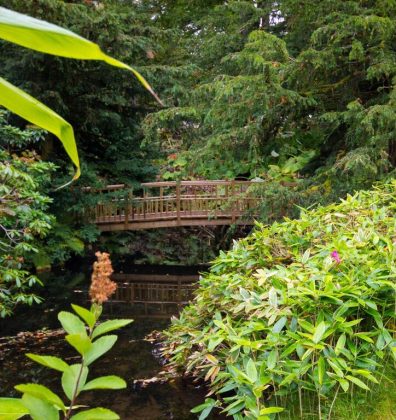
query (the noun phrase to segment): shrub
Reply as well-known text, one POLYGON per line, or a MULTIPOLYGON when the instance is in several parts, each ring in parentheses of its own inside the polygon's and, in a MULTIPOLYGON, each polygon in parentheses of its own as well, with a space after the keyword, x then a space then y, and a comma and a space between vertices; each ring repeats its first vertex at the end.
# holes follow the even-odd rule
POLYGON ((317 396, 319 419, 326 412, 330 419, 333 404, 339 394, 349 392, 355 387, 367 390, 378 381, 379 371, 390 355, 396 356, 395 340, 391 337, 395 329, 395 278, 396 236, 395 231, 396 181, 365 192, 360 192, 345 199, 341 203, 302 212, 299 220, 288 220, 268 226, 259 224, 250 236, 234 244, 232 251, 221 254, 214 262, 209 273, 203 276, 194 301, 185 308, 166 333, 167 337, 164 352, 173 365, 209 382, 212 394, 217 396, 217 401, 211 398, 196 409, 204 419, 213 406, 221 406, 226 414, 236 418, 267 419, 270 414, 283 410, 277 404, 293 394, 313 393, 317 396))

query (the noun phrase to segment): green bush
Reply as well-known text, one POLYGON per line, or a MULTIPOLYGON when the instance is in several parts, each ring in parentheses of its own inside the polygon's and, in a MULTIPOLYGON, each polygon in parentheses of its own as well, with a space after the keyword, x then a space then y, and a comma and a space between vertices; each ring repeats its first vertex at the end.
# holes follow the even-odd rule
POLYGON ((222 254, 215 260, 209 273, 202 278, 199 289, 192 304, 185 308, 166 333, 167 337, 164 352, 173 365, 209 382, 212 393, 217 399, 208 398, 195 412, 201 411, 201 420, 207 416, 213 406, 223 407, 225 413, 235 418, 266 419, 273 413, 280 412, 290 396, 296 394, 301 399, 312 393, 317 399, 318 419, 325 415, 330 418, 333 405, 338 395, 360 388, 367 390, 378 382, 383 367, 391 356, 396 359, 395 325, 396 189, 396 181, 349 197, 340 203, 303 212, 299 220, 289 220, 269 226, 259 225, 249 237, 235 243, 231 251, 222 254))

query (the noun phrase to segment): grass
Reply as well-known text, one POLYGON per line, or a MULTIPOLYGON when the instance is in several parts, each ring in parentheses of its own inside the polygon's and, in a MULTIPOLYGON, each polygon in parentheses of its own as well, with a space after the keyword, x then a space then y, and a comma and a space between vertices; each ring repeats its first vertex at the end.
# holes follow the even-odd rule
MULTIPOLYGON (((373 387, 371 392, 367 392, 354 389, 354 393, 340 394, 334 404, 331 415, 331 420, 396 420, 396 371, 395 366, 388 365, 381 380, 380 384, 373 387)), ((317 405, 317 399, 311 396, 303 397, 303 419, 318 419, 317 405)), ((289 407, 279 416, 279 420, 291 420, 300 419, 300 409, 297 398, 290 403, 283 405, 289 407)), ((327 414, 332 401, 322 402, 322 406, 324 406, 322 418, 328 420, 327 414)))

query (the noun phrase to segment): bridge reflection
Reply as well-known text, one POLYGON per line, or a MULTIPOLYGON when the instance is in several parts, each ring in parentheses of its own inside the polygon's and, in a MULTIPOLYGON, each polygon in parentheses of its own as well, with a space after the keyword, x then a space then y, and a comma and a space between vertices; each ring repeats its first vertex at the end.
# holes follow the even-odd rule
POLYGON ((117 282, 117 290, 107 304, 108 311, 113 315, 120 315, 124 314, 136 318, 142 317, 147 318, 169 318, 173 315, 177 314, 183 306, 187 304, 193 297, 194 291, 197 287, 199 275, 166 275, 144 274, 113 274, 112 279, 117 282))

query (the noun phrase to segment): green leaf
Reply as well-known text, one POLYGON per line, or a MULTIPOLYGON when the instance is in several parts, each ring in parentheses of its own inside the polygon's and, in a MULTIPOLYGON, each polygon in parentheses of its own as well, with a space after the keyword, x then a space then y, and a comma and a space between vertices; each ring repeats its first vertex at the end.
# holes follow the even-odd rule
POLYGON ((222 411, 226 412, 230 416, 235 414, 240 411, 246 406, 245 401, 242 401, 238 399, 228 406, 222 411))
POLYGON ((47 401, 40 398, 32 395, 28 393, 25 393, 22 398, 23 403, 28 409, 31 416, 33 420, 59 420, 59 414, 58 409, 51 404, 47 401))
POLYGON ((208 351, 211 352, 221 343, 223 342, 225 338, 223 337, 219 337, 215 338, 211 338, 209 341, 208 346, 208 351))
POLYGON ((267 366, 269 370, 271 370, 275 368, 277 359, 277 354, 276 350, 272 350, 269 354, 267 361, 267 366))
POLYGON ((355 374, 359 374, 363 376, 369 380, 377 384, 379 383, 377 379, 368 371, 363 369, 359 369, 357 370, 353 370, 352 373, 355 374))
POLYGON ((62 410, 66 410, 63 401, 54 393, 48 388, 42 385, 38 384, 28 383, 30 384, 20 384, 15 386, 15 389, 25 394, 28 394, 39 399, 47 402, 52 405, 57 407, 62 410))
POLYGON ((283 329, 286 324, 287 320, 287 318, 286 316, 282 316, 274 325, 272 331, 274 333, 278 333, 283 329))
MULTIPOLYGON (((58 137, 71 160, 77 169, 74 179, 77 179, 80 175, 80 164, 73 129, 71 125, 55 112, 25 92, 0 77, 0 104, 11 111, 30 122, 44 129, 58 137)), ((4 37, 1 28, 2 14, 3 8, 0 8, 0 37, 4 37)))
POLYGON ((216 405, 216 401, 214 399, 208 398, 207 398, 204 403, 191 409, 191 413, 196 413, 201 412, 201 413, 198 420, 203 420, 207 418, 215 405, 216 405))
POLYGON ((285 410, 283 409, 285 408, 277 407, 267 407, 260 410, 260 415, 265 415, 270 414, 279 413, 285 410))
POLYGON ((69 365, 61 359, 57 357, 51 356, 44 356, 35 354, 27 353, 26 356, 38 363, 49 368, 62 372, 69 368, 69 365))
POLYGON ((87 325, 91 328, 95 325, 96 321, 95 315, 89 310, 85 308, 75 304, 71 305, 74 311, 84 320, 87 325))
POLYGON ((316 326, 314 331, 313 333, 313 337, 312 341, 315 343, 319 343, 319 342, 322 338, 326 330, 326 325, 324 321, 322 321, 316 326))
POLYGON ((86 383, 82 390, 85 391, 93 389, 122 389, 127 387, 126 382, 121 378, 117 376, 111 375, 113 376, 103 376, 92 380, 86 383))
POLYGON ((106 333, 123 327, 133 322, 133 320, 123 319, 116 319, 112 320, 109 320, 102 323, 95 328, 92 335, 92 338, 95 338, 106 333))
POLYGON ((330 358, 326 360, 329 363, 333 370, 336 374, 336 375, 340 377, 344 377, 344 372, 340 369, 336 363, 334 363, 330 358))
POLYGON ((37 51, 49 54, 70 58, 86 60, 100 60, 112 65, 118 67, 131 71, 144 87, 161 103, 159 99, 148 83, 139 72, 126 64, 111 57, 102 52, 98 45, 68 30, 47 22, 24 15, 1 7, 0 10, 0 37, 6 40, 37 51))
POLYGON ((90 339, 85 332, 82 334, 71 334, 66 336, 66 341, 77 350, 80 354, 84 356, 92 347, 92 343, 90 339))
POLYGON ((346 375, 346 378, 355 384, 359 387, 365 390, 370 390, 370 389, 364 382, 357 378, 350 375, 346 375))
POLYGON ((77 381, 79 378, 78 385, 76 395, 79 395, 82 389, 85 385, 88 374, 88 368, 84 366, 82 369, 80 376, 81 364, 74 364, 69 367, 69 369, 64 372, 61 379, 62 387, 67 397, 72 400, 73 394, 76 387, 77 381))
POLYGON ((62 311, 58 314, 58 318, 61 324, 65 331, 69 334, 86 334, 86 329, 84 323, 75 315, 69 312, 63 311, 62 311))
POLYGON ((340 354, 341 350, 343 350, 345 346, 346 339, 346 335, 344 334, 342 334, 337 341, 337 343, 335 349, 335 354, 338 356, 340 354))
POLYGON ((318 360, 318 381, 321 386, 323 384, 323 380, 325 372, 325 361, 323 357, 321 355, 320 358, 318 360))
POLYGON ((345 321, 342 325, 343 328, 348 328, 352 326, 354 326, 358 324, 362 321, 362 317, 361 319, 357 319, 352 321, 346 322, 345 321))
POLYGON ((340 385, 344 391, 345 392, 347 392, 349 388, 349 383, 346 379, 338 377, 336 377, 336 379, 340 384, 340 385))
POLYGON ((15 420, 20 418, 29 413, 29 411, 25 405, 23 404, 21 399, 15 398, 0 398, 0 419, 5 420, 15 420))
POLYGON ((206 419, 209 415, 213 408, 213 406, 209 407, 208 407, 203 410, 200 415, 198 419, 198 420, 202 420, 206 419))
POLYGON ((111 349, 117 340, 117 335, 107 335, 100 338, 93 342, 91 347, 89 351, 84 355, 84 360, 87 366, 111 349))
POLYGON ((258 377, 258 373, 256 367, 255 362, 250 358, 246 366, 246 373, 251 383, 255 383, 256 382, 258 377))
POLYGON ((314 330, 314 325, 307 321, 302 319, 298 319, 298 324, 302 327, 307 331, 312 334, 313 334, 314 330))
POLYGON ((93 408, 95 409, 91 409, 84 411, 83 411, 72 416, 70 420, 117 420, 121 418, 114 412, 108 409, 102 408, 93 408))
POLYGON ((374 342, 371 337, 367 335, 369 333, 365 332, 358 332, 354 334, 356 337, 361 338, 361 339, 370 343, 374 343, 374 342))

